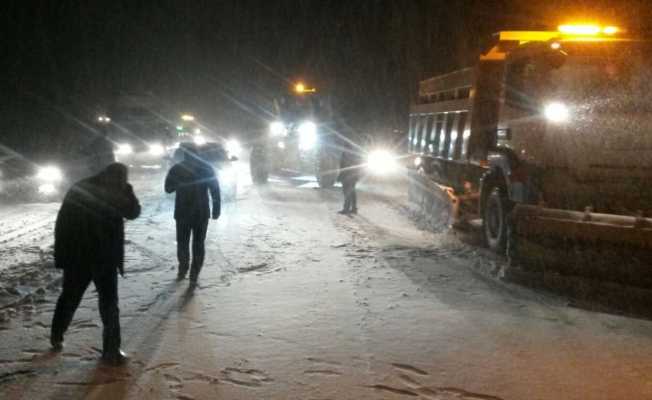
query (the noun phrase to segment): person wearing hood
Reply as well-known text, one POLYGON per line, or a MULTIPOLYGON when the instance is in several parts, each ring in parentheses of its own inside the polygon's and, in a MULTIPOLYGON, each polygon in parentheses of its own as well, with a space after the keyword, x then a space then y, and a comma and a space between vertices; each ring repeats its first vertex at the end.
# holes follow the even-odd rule
POLYGON ((190 271, 190 287, 195 287, 205 259, 205 243, 209 218, 216 220, 220 217, 221 210, 220 189, 218 180, 212 167, 199 156, 197 147, 193 145, 184 146, 184 159, 172 167, 166 177, 164 187, 166 193, 176 192, 174 216, 176 223, 177 253, 179 265, 177 279, 182 281, 190 271), (190 242, 192 236, 192 263, 190 259, 190 242), (209 203, 209 194, 212 201, 212 212, 209 203))

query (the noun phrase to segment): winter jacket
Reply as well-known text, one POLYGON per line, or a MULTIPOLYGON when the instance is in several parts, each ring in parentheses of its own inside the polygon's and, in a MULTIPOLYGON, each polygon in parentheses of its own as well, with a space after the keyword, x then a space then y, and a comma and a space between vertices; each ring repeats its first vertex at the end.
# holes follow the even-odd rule
POLYGON ((168 193, 176 192, 174 217, 176 220, 193 221, 199 221, 208 220, 211 215, 209 204, 209 191, 213 207, 212 213, 214 218, 219 217, 221 210, 220 190, 218 180, 212 167, 206 163, 195 161, 186 160, 173 166, 168 173, 165 182, 165 191, 168 193))
POLYGON ((124 218, 132 220, 140 215, 140 204, 134 194, 132 186, 126 183, 120 187, 115 187, 106 182, 101 173, 76 183, 67 193, 58 214, 55 226, 55 266, 60 269, 75 268, 92 268, 94 275, 108 268, 117 268, 124 275, 124 218))
POLYGON ((345 150, 342 154, 340 161, 340 171, 337 180, 345 184, 352 184, 357 182, 361 177, 361 163, 360 157, 345 150))

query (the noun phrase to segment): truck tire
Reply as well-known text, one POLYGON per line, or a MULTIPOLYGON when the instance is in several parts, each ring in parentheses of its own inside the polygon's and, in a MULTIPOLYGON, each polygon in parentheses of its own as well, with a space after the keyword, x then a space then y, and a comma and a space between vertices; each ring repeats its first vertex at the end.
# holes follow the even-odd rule
POLYGON ((336 181, 338 173, 338 160, 333 154, 327 153, 320 155, 318 162, 316 177, 320 188, 332 188, 336 181))
POLYGON ((252 148, 250 159, 250 171, 253 184, 265 184, 268 182, 269 174, 269 166, 267 154, 265 150, 264 146, 257 145, 252 148))
POLYGON ((484 205, 482 218, 483 224, 483 232, 486 245, 492 250, 499 254, 505 254, 508 237, 510 230, 508 226, 510 220, 509 216, 512 210, 513 206, 512 202, 508 199, 505 189, 499 186, 495 186, 491 188, 484 205))

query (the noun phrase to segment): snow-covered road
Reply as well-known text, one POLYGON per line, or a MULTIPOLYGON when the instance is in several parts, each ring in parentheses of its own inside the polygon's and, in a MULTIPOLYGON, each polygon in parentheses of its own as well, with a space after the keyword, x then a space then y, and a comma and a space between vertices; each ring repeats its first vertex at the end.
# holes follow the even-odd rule
POLYGON ((176 283, 172 197, 161 194, 162 176, 153 174, 136 177, 134 185, 144 207, 143 215, 127 226, 127 276, 120 284, 124 347, 133 358, 125 368, 110 368, 98 363, 101 330, 94 292, 90 289, 67 336, 63 354, 49 354, 47 341, 59 274, 51 269, 51 234, 56 205, 12 207, 0 210, 0 270, 3 288, 0 296, 0 399, 400 399, 652 399, 652 322, 567 308, 559 299, 491 281, 475 271, 501 262, 483 251, 458 242, 452 234, 420 232, 400 211, 403 189, 382 196, 371 184, 360 196, 361 214, 351 217, 339 215, 340 193, 287 182, 243 189, 237 202, 226 204, 220 220, 209 225, 206 262, 198 291, 187 292, 187 282, 176 283))

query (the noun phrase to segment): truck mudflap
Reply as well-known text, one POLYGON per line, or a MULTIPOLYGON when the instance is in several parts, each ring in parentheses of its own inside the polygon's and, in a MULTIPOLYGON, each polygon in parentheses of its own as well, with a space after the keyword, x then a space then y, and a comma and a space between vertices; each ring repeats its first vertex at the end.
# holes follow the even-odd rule
POLYGON ((537 237, 544 236, 591 242, 622 244, 643 248, 652 249, 652 218, 646 218, 642 216, 631 216, 595 213, 588 209, 583 212, 548 208, 526 205, 517 205, 514 210, 514 216, 515 230, 518 235, 529 237, 533 236, 537 237))

